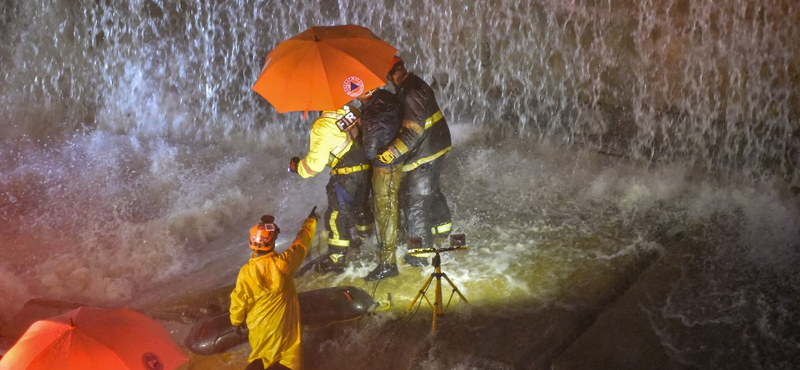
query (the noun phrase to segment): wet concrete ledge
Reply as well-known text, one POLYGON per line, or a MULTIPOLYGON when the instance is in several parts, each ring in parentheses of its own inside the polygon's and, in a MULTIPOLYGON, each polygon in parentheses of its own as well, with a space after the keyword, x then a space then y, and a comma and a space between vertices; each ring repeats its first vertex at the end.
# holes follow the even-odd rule
MULTIPOLYGON (((729 312, 719 312, 716 304, 729 295, 727 283, 737 292, 740 286, 756 284, 760 287, 787 285, 779 273, 772 282, 760 280, 771 275, 739 276, 735 274, 749 274, 746 264, 738 265, 721 275, 719 271, 725 269, 718 259, 720 255, 726 261, 737 238, 735 228, 720 228, 716 225, 705 225, 706 230, 688 236, 675 238, 664 245, 665 252, 659 260, 647 269, 627 291, 598 315, 594 323, 579 335, 567 348, 552 359, 552 370, 609 369, 693 370, 698 369, 785 369, 796 368, 800 355, 791 344, 777 338, 778 342, 766 342, 758 338, 760 330, 756 321, 770 319, 746 297, 740 297, 729 312), (680 309, 674 307, 681 307, 700 313, 687 312, 686 323, 680 309), (671 307, 667 313, 661 311, 666 307, 671 307), (722 279, 713 282, 706 279, 722 279)), ((758 292, 762 304, 770 305, 769 300, 775 298, 776 292, 758 292)), ((797 300, 787 297, 788 303, 797 300)))

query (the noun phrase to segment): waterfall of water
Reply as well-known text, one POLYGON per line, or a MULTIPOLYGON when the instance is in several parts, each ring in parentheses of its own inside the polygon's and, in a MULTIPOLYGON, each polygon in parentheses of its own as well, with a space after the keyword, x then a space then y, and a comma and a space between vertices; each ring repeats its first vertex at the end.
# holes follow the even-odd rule
POLYGON ((750 175, 776 174, 798 182, 798 124, 800 51, 795 41, 800 38, 800 6, 791 1, 721 3, 713 1, 651 0, 631 5, 612 1, 508 0, 369 1, 333 0, 284 6, 267 1, 189 2, 142 0, 124 2, 7 1, 2 9, 4 45, 0 49, 4 70, 0 105, 8 137, 23 134, 42 137, 81 128, 169 132, 210 137, 263 126, 267 122, 297 122, 299 115, 277 116, 269 105, 249 90, 268 51, 278 42, 312 25, 359 23, 396 45, 413 70, 427 78, 439 92, 442 107, 457 120, 497 126, 499 131, 568 140, 644 159, 685 161, 709 170, 733 170, 750 175))

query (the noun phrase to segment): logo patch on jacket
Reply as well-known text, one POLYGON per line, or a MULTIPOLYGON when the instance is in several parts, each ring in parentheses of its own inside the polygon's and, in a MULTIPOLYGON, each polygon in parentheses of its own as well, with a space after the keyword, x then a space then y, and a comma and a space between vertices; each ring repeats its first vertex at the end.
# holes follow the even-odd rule
POLYGON ((359 119, 353 111, 349 111, 336 122, 337 127, 342 131, 346 131, 353 127, 357 123, 359 119))
POLYGON ((364 85, 363 81, 359 78, 355 76, 352 76, 345 79, 343 85, 343 89, 346 94, 351 97, 355 98, 361 95, 364 91, 364 85))

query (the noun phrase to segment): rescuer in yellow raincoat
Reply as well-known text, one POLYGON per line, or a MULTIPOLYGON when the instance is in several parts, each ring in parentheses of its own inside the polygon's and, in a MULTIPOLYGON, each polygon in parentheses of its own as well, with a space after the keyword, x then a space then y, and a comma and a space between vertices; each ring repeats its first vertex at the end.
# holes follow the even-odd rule
POLYGON ((325 256, 315 267, 316 271, 342 273, 346 265, 346 255, 349 247, 355 242, 360 244, 361 239, 352 235, 350 229, 354 224, 356 230, 362 235, 370 234, 374 228, 372 212, 368 202, 371 172, 369 163, 364 154, 358 139, 359 129, 359 112, 347 106, 335 111, 324 111, 313 123, 310 134, 309 153, 303 158, 295 157, 290 161, 289 170, 297 173, 304 178, 310 178, 323 171, 327 165, 331 168, 329 181, 326 187, 328 207, 324 214, 328 248, 325 256))
POLYGON ((280 230, 274 222, 274 217, 269 215, 262 216, 261 221, 250 230, 250 246, 253 250, 253 257, 240 269, 235 287, 231 294, 230 317, 231 324, 237 327, 237 333, 245 321, 249 330, 249 341, 252 351, 249 357, 249 365, 245 370, 258 369, 283 369, 300 370, 302 365, 301 328, 300 307, 294 281, 294 275, 304 259, 316 230, 316 226, 319 216, 314 207, 290 247, 279 255, 274 249, 276 240, 280 230))

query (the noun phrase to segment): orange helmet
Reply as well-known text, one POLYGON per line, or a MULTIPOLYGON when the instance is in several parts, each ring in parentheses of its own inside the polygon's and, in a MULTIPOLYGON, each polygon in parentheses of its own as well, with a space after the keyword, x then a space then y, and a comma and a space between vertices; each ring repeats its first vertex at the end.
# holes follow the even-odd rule
POLYGON ((256 251, 270 251, 274 249, 275 243, 280 230, 274 222, 274 217, 270 215, 264 215, 259 223, 251 228, 250 233, 250 238, 249 243, 251 248, 256 251))
POLYGON ((399 56, 395 55, 393 58, 392 63, 392 67, 388 73, 390 75, 392 74, 402 67, 404 68, 405 67, 404 62, 399 56))

